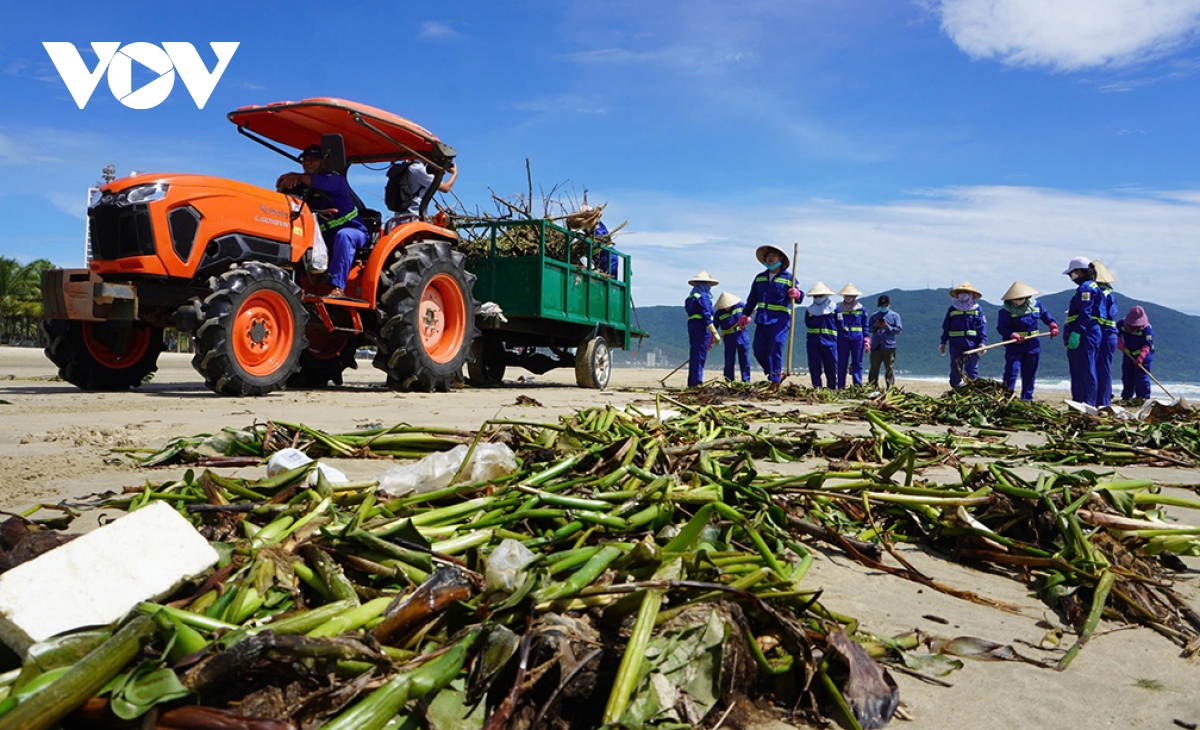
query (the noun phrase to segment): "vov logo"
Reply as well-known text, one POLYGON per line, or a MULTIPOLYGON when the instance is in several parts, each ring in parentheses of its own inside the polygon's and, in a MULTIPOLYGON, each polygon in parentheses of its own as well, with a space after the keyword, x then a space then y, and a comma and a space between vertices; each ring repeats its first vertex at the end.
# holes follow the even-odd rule
POLYGON ((110 90, 120 103, 132 109, 150 109, 164 101, 172 91, 177 72, 198 107, 202 110, 240 43, 238 42, 209 42, 218 59, 215 68, 210 73, 191 42, 163 42, 160 46, 145 42, 134 42, 123 46, 118 42, 92 42, 91 46, 98 59, 96 67, 90 71, 75 46, 69 42, 44 42, 43 45, 79 108, 83 110, 106 70, 110 90), (135 61, 158 74, 157 78, 137 89, 132 89, 132 65, 135 61))

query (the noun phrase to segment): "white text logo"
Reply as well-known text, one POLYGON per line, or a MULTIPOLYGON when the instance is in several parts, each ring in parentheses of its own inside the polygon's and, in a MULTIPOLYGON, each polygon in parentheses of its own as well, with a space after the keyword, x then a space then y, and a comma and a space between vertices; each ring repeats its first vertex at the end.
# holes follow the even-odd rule
POLYGON ((209 42, 217 58, 217 65, 209 72, 199 54, 190 42, 163 42, 161 46, 144 42, 129 43, 123 46, 118 42, 92 42, 91 46, 99 60, 94 69, 89 70, 75 46, 69 42, 44 42, 43 44, 79 108, 83 110, 106 69, 110 91, 125 106, 135 109, 151 109, 165 100, 173 88, 176 71, 199 108, 203 108, 239 45, 239 42, 209 42), (132 89, 132 64, 136 61, 159 76, 137 89, 132 89))

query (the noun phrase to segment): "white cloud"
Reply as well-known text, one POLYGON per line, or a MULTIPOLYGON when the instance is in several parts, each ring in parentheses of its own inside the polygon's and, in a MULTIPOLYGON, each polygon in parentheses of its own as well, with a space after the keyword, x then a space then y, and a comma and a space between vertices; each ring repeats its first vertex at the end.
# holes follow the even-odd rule
POLYGON ((457 36, 458 32, 448 25, 443 23, 432 21, 424 21, 421 26, 418 37, 424 39, 432 39, 439 40, 453 38, 457 36))
POLYGON ((574 94, 561 94, 557 95, 544 96, 515 104, 515 108, 521 111, 533 113, 564 113, 587 114, 607 114, 607 108, 596 99, 574 94))
POLYGON ((46 197, 57 210, 78 219, 87 220, 87 198, 85 192, 68 193, 62 192, 47 192, 46 197))
POLYGON ((996 59, 1007 65, 1045 67, 1060 71, 1076 71, 1089 68, 1125 66, 1170 53, 1193 39, 1200 24, 1200 0, 932 0, 931 5, 940 18, 943 29, 962 50, 973 58, 996 59))
POLYGON ((837 289, 850 280, 865 291, 946 287, 967 278, 993 301, 1017 278, 1046 293, 1064 290, 1070 283, 1060 273, 1068 259, 1079 254, 1103 260, 1118 278, 1117 291, 1200 315, 1200 304, 1191 295, 1195 236, 1200 227, 1200 191, 1118 191, 1090 194, 1039 188, 984 186, 924 191, 903 200, 872 205, 838 203, 825 200, 786 205, 759 206, 676 199, 654 193, 620 192, 610 198, 610 218, 631 218, 630 232, 618 237, 618 248, 633 256, 635 302, 644 305, 681 303, 687 291, 686 278, 704 268, 743 297, 759 268, 752 251, 762 242, 775 243, 791 253, 793 242, 800 242, 798 274, 804 289, 820 279, 837 289))

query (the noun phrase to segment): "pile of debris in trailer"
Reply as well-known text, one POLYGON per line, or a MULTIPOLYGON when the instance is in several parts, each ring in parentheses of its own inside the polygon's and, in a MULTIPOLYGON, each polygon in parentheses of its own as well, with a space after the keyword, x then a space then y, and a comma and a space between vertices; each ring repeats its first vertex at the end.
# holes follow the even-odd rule
POLYGON ((897 393, 855 405, 872 435, 832 438, 804 428, 746 424, 759 414, 749 406, 689 405, 662 395, 650 406, 585 410, 553 423, 490 421, 474 432, 395 427, 339 435, 278 421, 172 441, 155 452, 132 454, 144 465, 195 464, 180 478, 32 511, 3 524, 4 573, 0 575, 0 637, 23 661, 0 678, 0 730, 79 727, 361 730, 394 727, 475 728, 713 727, 739 708, 768 708, 814 721, 835 717, 851 728, 879 728, 903 712, 893 670, 936 679, 961 666, 960 657, 1002 656, 1065 670, 1105 616, 1151 627, 1193 655, 1200 647, 1200 618, 1171 587, 1172 553, 1200 555, 1200 529, 1166 517, 1163 506, 1200 510, 1200 500, 1163 495, 1151 482, 1062 466, 1086 444, 1102 444, 1095 453, 1195 459, 1195 422, 1112 426, 1092 420, 1087 431, 1066 431, 1078 416, 1029 405, 1013 416, 972 393, 939 408, 897 393), (928 545, 938 553, 1028 582, 1073 637, 1035 659, 982 639, 916 633, 884 637, 822 601, 820 586, 806 579, 817 543, 869 567, 958 598, 1005 608, 995 601, 933 579, 912 566, 894 546, 900 542, 928 545), (1035 418, 1057 422, 1072 440, 1024 448, 1007 444, 1004 429, 1035 418), (420 459, 384 470, 379 479, 358 484, 319 460, 327 457, 420 459), (982 433, 936 436, 903 430, 900 424, 944 420, 951 407, 964 424, 978 411, 987 422, 982 433), (80 514, 101 509, 129 513, 73 540, 60 532, 80 514), (763 461, 829 459, 829 468, 790 476, 767 473, 763 461), (232 478, 212 468, 269 461, 268 475, 232 478), (952 465, 957 478, 934 480, 922 471, 930 465, 952 465))

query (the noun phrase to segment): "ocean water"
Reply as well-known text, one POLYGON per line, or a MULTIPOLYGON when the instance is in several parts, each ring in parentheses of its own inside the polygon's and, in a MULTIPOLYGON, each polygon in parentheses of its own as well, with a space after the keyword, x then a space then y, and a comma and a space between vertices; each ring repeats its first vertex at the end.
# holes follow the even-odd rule
MULTIPOLYGON (((1176 397, 1195 401, 1200 399, 1200 384, 1163 381, 1163 385, 1176 397)), ((1070 393, 1070 380, 1038 380, 1035 389, 1049 391, 1070 393)), ((898 373, 897 378, 926 382, 937 382, 945 384, 948 390, 949 386, 947 377, 937 377, 902 375, 898 373)), ((1161 389, 1151 383, 1151 397, 1166 397, 1161 389)), ((1121 385, 1119 379, 1113 383, 1119 398, 1121 385)))

